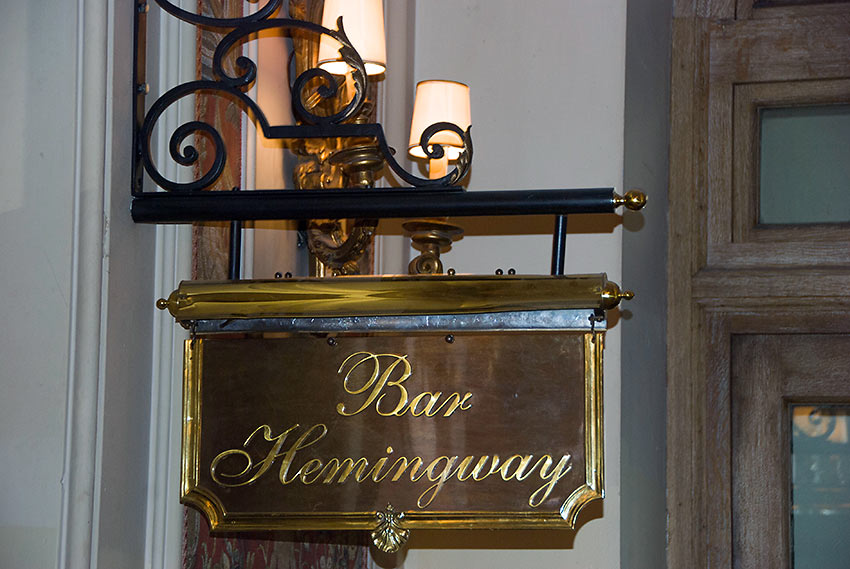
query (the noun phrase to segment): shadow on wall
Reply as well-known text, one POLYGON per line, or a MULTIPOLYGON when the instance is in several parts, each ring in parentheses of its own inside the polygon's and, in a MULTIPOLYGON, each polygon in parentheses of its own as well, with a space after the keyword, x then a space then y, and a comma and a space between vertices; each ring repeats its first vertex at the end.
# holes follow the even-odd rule
MULTIPOLYGON (((554 217, 550 215, 533 215, 531 216, 495 216, 473 217, 453 217, 449 219, 451 223, 461 226, 464 230, 464 235, 486 236, 509 235, 551 235, 554 227, 554 217)), ((568 216, 568 234, 601 234, 612 233, 617 226, 625 223, 624 217, 616 214, 577 214, 568 216)), ((404 235, 405 231, 400 224, 405 220, 399 219, 382 219, 379 228, 379 232, 384 235, 404 235)), ((630 223, 634 224, 643 222, 632 219, 630 223)))

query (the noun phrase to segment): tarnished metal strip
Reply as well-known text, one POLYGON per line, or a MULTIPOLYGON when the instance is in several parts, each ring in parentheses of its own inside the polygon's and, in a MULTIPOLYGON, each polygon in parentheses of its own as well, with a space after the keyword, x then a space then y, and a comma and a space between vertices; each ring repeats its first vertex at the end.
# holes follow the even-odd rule
POLYGON ((575 310, 553 310, 509 312, 478 314, 451 314, 404 316, 361 316, 322 318, 275 318, 204 320, 195 320, 195 332, 199 334, 268 332, 360 333, 379 332, 418 332, 441 331, 451 332, 476 331, 588 331, 594 328, 597 332, 606 329, 606 321, 590 321, 595 315, 593 310, 579 309, 575 310))

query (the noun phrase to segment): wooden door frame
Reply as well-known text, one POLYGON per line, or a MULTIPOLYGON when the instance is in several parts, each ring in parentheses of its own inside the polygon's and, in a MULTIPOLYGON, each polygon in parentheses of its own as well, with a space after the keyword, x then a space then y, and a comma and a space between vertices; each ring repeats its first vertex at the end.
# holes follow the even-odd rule
MULTIPOLYGON (((734 19, 764 17, 737 6, 735 0, 680 0, 674 4, 671 88, 671 133, 668 238, 667 467, 668 550, 668 568, 732 568, 732 539, 730 386, 732 337, 737 334, 765 334, 850 333, 850 301, 847 297, 850 266, 823 252, 821 257, 806 258, 793 234, 785 244, 792 253, 774 263, 761 263, 759 256, 732 242, 733 204, 718 200, 718 186, 732 183, 732 165, 723 163, 728 172, 720 177, 712 167, 712 151, 732 160, 731 148, 710 148, 710 133, 719 127, 710 96, 711 74, 710 34, 726 27, 751 25, 734 19), (728 243, 716 236, 730 235, 728 243), (718 222, 717 209, 725 211, 718 222)), ((836 7, 815 7, 829 18, 836 7)), ((844 246, 833 241, 826 241, 826 248, 844 246)), ((789 7, 774 13, 787 18, 789 7)), ((720 187, 728 195, 733 195, 728 187, 720 187)))
POLYGON ((674 323, 680 335, 677 341, 672 332, 668 344, 668 418, 667 422, 668 452, 668 567, 728 568, 733 567, 731 431, 731 348, 734 335, 747 334, 850 334, 850 305, 847 301, 818 298, 792 300, 773 297, 766 303, 761 299, 743 297, 732 301, 700 300, 690 306, 691 330, 683 331, 681 322, 674 323))

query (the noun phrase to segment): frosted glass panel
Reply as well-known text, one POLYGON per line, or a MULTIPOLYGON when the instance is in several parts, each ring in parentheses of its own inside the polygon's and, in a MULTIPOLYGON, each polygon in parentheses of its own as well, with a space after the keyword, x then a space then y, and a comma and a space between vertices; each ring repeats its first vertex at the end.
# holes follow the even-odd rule
POLYGON ((835 405, 811 406, 795 405, 791 407, 792 415, 792 523, 793 569, 847 569, 850 565, 850 443, 848 439, 848 428, 850 421, 850 405, 835 405))
POLYGON ((764 109, 760 110, 760 169, 759 224, 798 224, 850 222, 850 105, 830 105, 828 106, 764 109))

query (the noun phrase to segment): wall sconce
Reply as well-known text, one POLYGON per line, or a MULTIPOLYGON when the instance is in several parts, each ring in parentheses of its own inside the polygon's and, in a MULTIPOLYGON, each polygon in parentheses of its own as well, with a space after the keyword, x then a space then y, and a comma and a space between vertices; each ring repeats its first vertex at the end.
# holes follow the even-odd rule
MULTIPOLYGON (((447 175, 449 162, 457 161, 462 155, 464 141, 457 133, 450 131, 437 132, 430 140, 431 145, 422 146, 422 137, 429 125, 441 122, 453 123, 468 131, 471 125, 470 94, 468 86, 460 82, 441 80, 429 80, 417 83, 408 150, 411 156, 418 159, 428 159, 428 173, 430 179, 437 179, 447 175), (425 149, 433 150, 433 143, 441 145, 441 152, 426 157, 425 149)), ((411 261, 408 268, 409 274, 441 274, 443 270, 439 255, 448 250, 453 242, 462 236, 463 231, 461 227, 447 222, 447 218, 433 218, 406 221, 403 226, 411 235, 413 246, 423 252, 411 261)))
MULTIPOLYGON (((346 34, 363 61, 367 76, 382 75, 386 70, 386 48, 382 0, 325 0, 322 19, 322 26, 329 29, 336 27, 338 18, 343 17, 346 34)), ((323 34, 320 39, 317 66, 335 75, 346 75, 351 69, 339 52, 341 45, 329 36, 323 34)))
POLYGON ((414 107, 412 118, 408 151, 412 157, 420 159, 429 158, 429 179, 436 179, 446 175, 449 161, 455 161, 460 158, 464 145, 463 138, 453 131, 440 131, 431 138, 429 147, 435 143, 442 145, 442 157, 427 157, 421 143, 422 136, 429 125, 441 122, 453 123, 459 126, 465 131, 471 126, 470 95, 469 87, 463 83, 441 80, 420 81, 416 87, 414 107))
MULTIPOLYGON (((371 138, 338 139, 321 139, 301 145, 298 152, 301 160, 295 171, 295 186, 300 189, 355 187, 359 188, 372 188, 380 170, 384 167, 384 160, 376 140, 371 138)), ((306 230, 308 248, 311 254, 311 274, 317 276, 357 274, 361 272, 359 261, 370 245, 379 220, 368 218, 351 220, 337 219, 311 219, 306 230)), ((326 0, 322 7, 322 26, 331 29, 345 22, 345 34, 362 60, 366 75, 375 78, 386 72, 386 48, 382 0, 326 0)), ((343 100, 354 98, 358 89, 367 89, 354 81, 356 70, 351 66, 349 50, 329 35, 322 34, 317 38, 308 39, 295 46, 297 59, 296 74, 300 75, 316 67, 332 74, 343 94, 343 100), (318 38, 318 50, 314 48, 318 38)), ((368 124, 374 117, 374 105, 367 90, 361 110, 348 119, 353 124, 368 124)), ((331 113, 339 110, 339 104, 314 96, 313 101, 317 106, 323 102, 331 113)))

